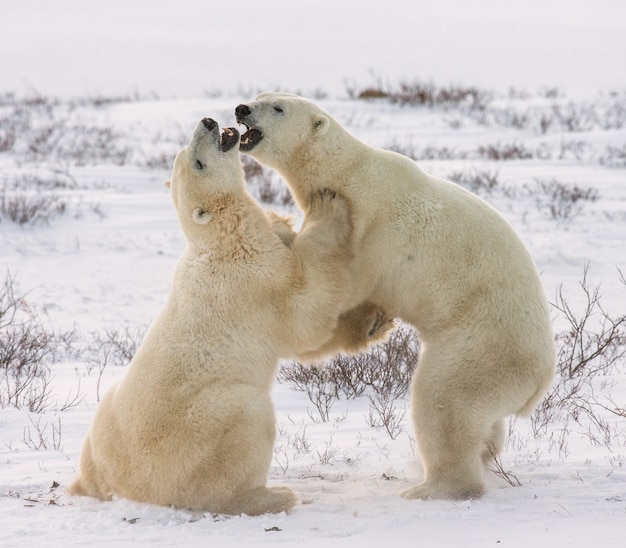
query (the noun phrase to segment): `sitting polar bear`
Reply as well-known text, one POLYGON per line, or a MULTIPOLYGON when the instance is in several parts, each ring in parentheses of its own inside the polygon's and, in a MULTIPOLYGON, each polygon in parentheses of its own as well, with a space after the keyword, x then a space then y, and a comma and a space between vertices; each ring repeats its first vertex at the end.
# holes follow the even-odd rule
MULTIPOLYGON (((164 308, 147 333, 123 380, 111 389, 101 401, 83 447, 78 477, 68 493, 110 499, 113 495, 146 502, 210 512, 253 515, 290 510, 298 500, 296 494, 288 487, 265 487, 275 438, 275 420, 270 391, 279 357, 291 357, 300 352, 312 352, 332 335, 340 310, 345 310, 344 296, 349 277, 351 221, 345 201, 331 192, 318 192, 310 201, 302 231, 285 245, 275 231, 285 233, 283 221, 267 215, 247 192, 238 152, 239 133, 231 127, 221 136, 216 122, 205 118, 198 126, 188 148, 177 155, 169 188, 188 246, 175 271, 172 289, 164 308)), ((386 331, 370 325, 375 309, 363 304, 337 332, 352 339, 334 340, 333 346, 356 348, 370 343, 386 331)))
POLYGON ((277 169, 285 179, 298 205, 306 212, 319 190, 326 187, 341 193, 349 203, 352 213, 352 279, 346 289, 351 295, 350 307, 367 300, 418 328, 422 348, 412 384, 412 417, 424 468, 424 482, 401 493, 408 498, 474 498, 484 493, 483 465, 503 447, 505 416, 512 414, 529 414, 551 383, 555 369, 555 347, 548 306, 537 270, 525 247, 508 222, 484 201, 457 185, 425 173, 414 162, 397 153, 372 148, 348 133, 338 122, 311 101, 289 94, 264 92, 254 101, 235 108, 237 122, 247 127, 239 149, 266 165, 277 169))

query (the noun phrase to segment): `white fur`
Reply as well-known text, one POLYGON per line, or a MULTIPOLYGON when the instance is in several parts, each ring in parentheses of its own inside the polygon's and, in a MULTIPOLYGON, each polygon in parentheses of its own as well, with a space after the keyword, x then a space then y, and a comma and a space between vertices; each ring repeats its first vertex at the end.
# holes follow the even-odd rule
MULTIPOLYGON (((275 420, 270 391, 279 357, 287 358, 314 350, 336 331, 338 314, 346 307, 343 296, 349 280, 351 218, 345 201, 332 193, 318 192, 310 202, 302 232, 294 236, 285 221, 265 213, 247 192, 237 146, 225 153, 219 149, 219 130, 209 131, 201 122, 188 148, 177 155, 171 181, 167 183, 189 246, 177 265, 170 294, 160 315, 149 329, 123 380, 104 395, 84 444, 78 477, 68 492, 108 499, 115 495, 135 500, 211 512, 256 514, 287 511, 297 503, 297 495, 288 487, 265 487, 275 436, 275 420)), ((363 312, 362 344, 368 343, 373 307, 363 312)))
POLYGON ((263 132, 264 138, 249 153, 263 164, 276 168, 286 180, 297 203, 304 211, 319 188, 330 188, 344 195, 352 210, 353 238, 349 307, 367 300, 418 328, 422 348, 412 387, 412 416, 425 471, 425 482, 404 492, 407 498, 462 498, 479 496, 484 492, 483 465, 493 452, 501 449, 504 438, 504 417, 511 414, 529 414, 552 382, 555 366, 555 348, 548 306, 537 271, 527 250, 508 222, 487 203, 455 184, 425 173, 412 161, 399 154, 370 147, 349 134, 337 121, 309 100, 288 94, 266 93, 247 105, 249 114, 241 116, 245 109, 238 108, 240 121, 263 132))

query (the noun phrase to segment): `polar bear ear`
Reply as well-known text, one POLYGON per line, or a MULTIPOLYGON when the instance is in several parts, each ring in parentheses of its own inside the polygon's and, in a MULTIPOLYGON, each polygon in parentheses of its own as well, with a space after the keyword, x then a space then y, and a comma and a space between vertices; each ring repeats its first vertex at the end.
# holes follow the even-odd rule
POLYGON ((198 224, 202 225, 206 224, 210 221, 212 216, 209 212, 205 211, 201 208, 197 207, 199 208, 194 209, 192 216, 194 221, 198 224))
POLYGON ((171 184, 171 182, 172 181, 168 180, 164 182, 164 186, 169 189, 171 184))
POLYGON ((328 117, 321 114, 314 116, 313 121, 313 128, 316 135, 321 136, 325 134, 328 130, 330 125, 330 121, 328 117))

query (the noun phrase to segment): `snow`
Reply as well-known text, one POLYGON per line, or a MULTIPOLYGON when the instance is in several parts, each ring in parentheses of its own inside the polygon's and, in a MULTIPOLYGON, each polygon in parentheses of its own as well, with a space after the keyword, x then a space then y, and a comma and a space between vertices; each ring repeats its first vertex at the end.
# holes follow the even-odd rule
MULTIPOLYGON (((29 157, 25 141, 0 154, 0 182, 7 184, 24 174, 76 183, 56 191, 69 204, 65 213, 47 223, 19 226, 4 219, 0 223, 0 272, 11 271, 17 288, 47 328, 58 333, 74 329, 78 341, 50 367, 50 403, 42 414, 8 406, 0 409, 0 546, 52 545, 275 546, 492 546, 623 546, 626 531, 626 419, 607 410, 596 410, 610 436, 602 439, 587 417, 558 417, 537 437, 528 418, 514 421, 501 465, 522 484, 514 487, 493 471, 487 473, 489 493, 475 501, 405 501, 396 493, 420 480, 421 469, 411 430, 408 397, 395 402, 404 416, 401 434, 392 440, 385 430, 368 426, 368 399, 336 400, 325 423, 305 394, 278 382, 273 390, 279 429, 269 483, 290 485, 300 493, 303 503, 288 515, 225 517, 117 500, 107 503, 63 493, 76 474, 81 446, 101 394, 126 371, 112 362, 101 372, 89 361, 95 353, 87 347, 109 329, 143 330, 158 313, 167 295, 174 266, 185 245, 164 181, 169 177, 171 163, 201 117, 212 116, 223 125, 235 125, 233 108, 262 89, 279 89, 308 93, 360 138, 376 146, 400 145, 418 154, 428 147, 457 151, 453 159, 419 160, 424 169, 443 176, 474 170, 496 172, 502 190, 481 194, 507 217, 524 239, 538 265, 549 299, 554 303, 560 286, 578 316, 586 303, 579 284, 587 263, 589 286, 599 286, 603 307, 614 316, 626 314, 626 289, 617 270, 626 273, 626 162, 608 155, 608 147, 626 147, 626 72, 620 69, 626 49, 623 2, 547 1, 466 3, 459 0, 432 2, 298 2, 203 2, 93 2, 24 0, 4 7, 0 25, 1 96, 60 98, 51 110, 32 108, 32 125, 62 124, 62 136, 79 135, 79 125, 115 130, 107 144, 125 150, 128 158, 119 166, 114 155, 86 157, 84 162, 50 153, 29 157), (479 86, 496 94, 490 106, 533 115, 543 108, 577 106, 622 113, 623 127, 594 126, 576 132, 483 124, 459 109, 412 107, 349 99, 347 88, 397 84, 404 79, 479 86), (538 200, 537 179, 596 189, 600 197, 571 218, 554 219, 538 200), (516 143, 548 153, 525 160, 494 161, 479 155, 479 146, 516 143), (131 100, 95 105, 95 99, 111 95, 131 100), (165 164, 149 167, 149 161, 164 157, 165 164), (541 90, 558 87, 557 98, 541 90)), ((623 411, 626 404, 626 363, 622 362, 588 387, 600 402, 623 411)), ((0 109, 0 143, 9 110, 4 101, 0 109)), ((555 308, 554 320, 557 333, 568 327, 555 308)), ((300 215, 289 207, 268 204, 272 208, 300 215)))

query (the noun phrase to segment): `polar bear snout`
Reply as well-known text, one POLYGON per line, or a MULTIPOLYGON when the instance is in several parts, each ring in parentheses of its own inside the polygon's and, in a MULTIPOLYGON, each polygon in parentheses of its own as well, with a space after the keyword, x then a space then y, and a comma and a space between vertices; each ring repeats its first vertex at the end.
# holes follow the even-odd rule
POLYGON ((190 150, 203 150, 207 148, 208 142, 212 142, 216 148, 219 146, 219 131, 217 122, 211 118, 203 118, 197 125, 191 140, 190 145, 190 150))
POLYGON ((218 125, 216 121, 211 118, 203 118, 201 121, 205 128, 209 131, 213 131, 218 125))
MULTIPOLYGON (((222 153, 226 153, 239 143, 240 133, 236 128, 224 128, 220 136, 218 123, 214 119, 205 117, 199 123, 192 139, 192 148, 198 149, 205 146, 207 136, 210 136, 214 144, 222 153)), ((206 162, 200 162, 203 168, 206 162)))
POLYGON ((249 107, 245 104, 241 104, 236 107, 235 112, 237 123, 242 123, 243 118, 250 115, 251 111, 249 107))
POLYGON ((244 152, 249 152, 263 139, 264 135, 262 130, 258 128, 252 118, 252 111, 248 105, 240 104, 235 109, 236 123, 246 125, 247 130, 241 137, 240 146, 240 150, 244 152))

